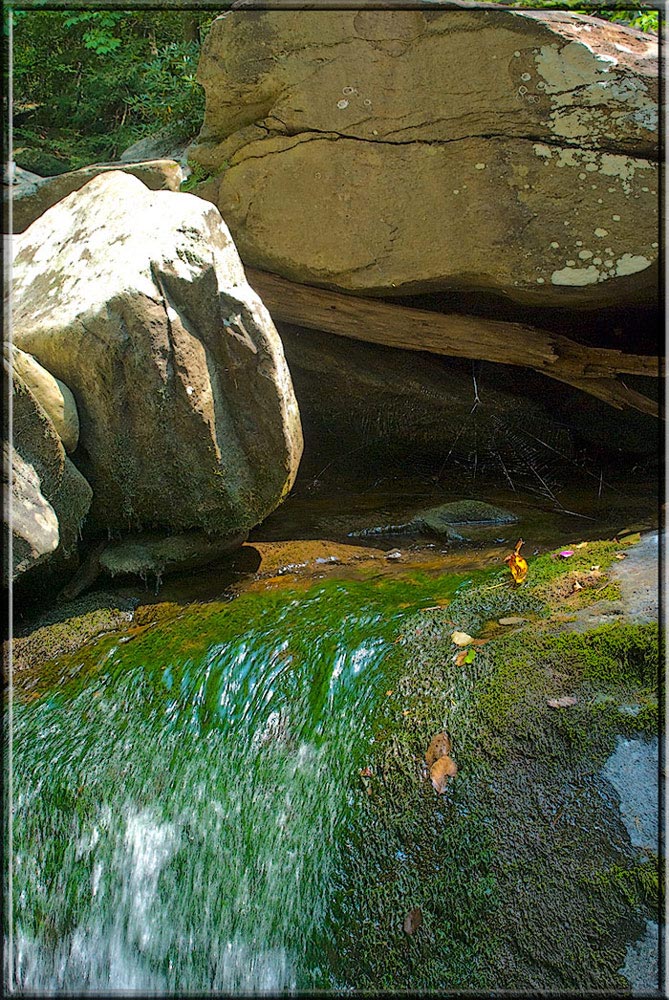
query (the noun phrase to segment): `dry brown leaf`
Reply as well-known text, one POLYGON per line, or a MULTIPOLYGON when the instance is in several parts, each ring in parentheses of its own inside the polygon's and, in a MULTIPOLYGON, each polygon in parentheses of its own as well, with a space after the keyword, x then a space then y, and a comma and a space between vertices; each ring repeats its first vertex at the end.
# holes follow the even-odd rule
POLYGON ((457 773, 457 766, 454 760, 450 756, 446 755, 436 760, 430 768, 430 777, 434 788, 439 794, 443 794, 446 790, 448 783, 457 773))
POLYGON ((452 634, 451 638, 453 643, 459 646, 465 646, 471 643, 474 639, 469 635, 461 631, 455 630, 452 634))
POLYGON ((615 553, 615 558, 619 560, 623 560, 623 559, 627 558, 627 553, 620 552, 616 552, 618 553, 615 553))
POLYGON ((370 777, 374 774, 371 767, 366 767, 361 769, 359 773, 361 777, 370 777))
POLYGON ((507 626, 515 625, 524 623, 526 620, 525 618, 516 616, 508 616, 510 617, 501 618, 497 621, 500 625, 507 626))
POLYGON ((491 640, 485 639, 472 639, 472 645, 477 646, 482 646, 488 643, 491 640))
POLYGON ((420 908, 413 908, 406 916, 404 920, 403 927, 404 932, 409 936, 413 935, 422 923, 422 913, 420 908))
POLYGON ((579 590, 583 589, 583 586, 578 580, 574 580, 573 587, 573 589, 575 592, 579 590))
POLYGON ((555 709, 570 707, 577 704, 577 698, 570 696, 564 696, 554 699, 549 699, 547 702, 548 706, 555 709))
POLYGON ((393 689, 391 689, 385 692, 387 697, 391 696, 394 692, 393 693, 393 689))
POLYGON ((431 741, 425 755, 426 762, 429 768, 440 758, 451 753, 452 746, 452 742, 447 732, 443 731, 434 736, 431 741))

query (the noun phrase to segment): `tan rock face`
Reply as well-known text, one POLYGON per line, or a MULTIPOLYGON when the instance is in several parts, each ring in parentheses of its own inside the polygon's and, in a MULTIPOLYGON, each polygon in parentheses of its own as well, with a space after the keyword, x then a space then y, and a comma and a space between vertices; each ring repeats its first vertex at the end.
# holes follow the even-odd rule
POLYGON ((13 346, 12 351, 12 363, 14 371, 21 377, 42 407, 51 421, 66 451, 70 453, 76 449, 79 437, 79 422, 76 402, 68 387, 49 373, 30 355, 13 346))
POLYGON ((102 174, 52 208, 18 238, 14 269, 13 341, 74 391, 81 425, 77 462, 95 490, 90 520, 98 529, 137 529, 154 526, 182 531, 196 529, 224 535, 247 530, 272 511, 292 485, 303 446, 299 415, 280 341, 263 303, 249 287, 229 234, 216 209, 192 195, 149 191, 139 180, 123 172, 102 174))
POLYGON ((214 21, 198 71, 208 99, 205 123, 191 157, 214 175, 198 192, 219 205, 245 261, 297 280, 363 293, 392 294, 459 288, 494 290, 524 303, 590 305, 631 300, 654 286, 658 244, 657 114, 657 47, 653 37, 591 18, 564 14, 455 10, 445 11, 230 12, 214 21))
MULTIPOLYGON (((11 469, 11 487, 9 507, 5 511, 5 518, 11 508, 12 550, 12 574, 15 579, 46 562, 63 562, 75 553, 80 530, 90 506, 92 494, 90 486, 68 458, 52 422, 28 386, 14 368, 12 375, 13 441, 5 444, 6 460, 5 470, 11 469)), ((6 355, 4 359, 6 377, 11 377, 6 355)), ((5 565, 3 561, 3 583, 7 585, 5 565)))
POLYGON ((56 176, 29 181, 24 170, 19 175, 19 183, 11 188, 12 206, 12 229, 14 233, 21 233, 47 210, 72 192, 81 188, 89 181, 100 174, 116 170, 123 170, 137 177, 150 189, 178 191, 183 177, 181 168, 176 161, 165 159, 159 159, 140 163, 96 164, 56 176))

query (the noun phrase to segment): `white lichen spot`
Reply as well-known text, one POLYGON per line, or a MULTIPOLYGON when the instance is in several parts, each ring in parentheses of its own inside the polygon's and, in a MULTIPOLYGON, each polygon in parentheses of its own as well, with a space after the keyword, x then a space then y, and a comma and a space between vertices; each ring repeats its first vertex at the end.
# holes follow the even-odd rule
POLYGON ((524 82, 527 82, 531 80, 531 74, 526 72, 525 72, 521 75, 520 79, 524 82))
POLYGON ((342 109, 346 109, 349 105, 349 101, 345 99, 344 99, 337 101, 337 108, 342 109))
POLYGON ((372 103, 371 99, 367 99, 364 99, 363 103, 364 105, 369 107, 372 103))
POLYGON ((608 72, 609 65, 602 65, 585 43, 572 41, 562 47, 556 44, 542 46, 535 58, 538 71, 546 83, 546 88, 549 93, 563 93, 598 82, 602 74, 608 72))
POLYGON ((659 245, 658 244, 657 242, 654 242, 650 244, 653 249, 657 249, 659 245))
POLYGON ((566 262, 566 266, 569 267, 575 267, 577 262, 575 261, 577 260, 567 260, 566 262))
POLYGON ((586 260, 592 258, 593 256, 592 252, 588 250, 581 250, 578 255, 581 260, 586 260))
POLYGON ((553 249, 558 249, 559 247, 559 243, 554 241, 555 242, 551 242, 550 247, 553 249))
POLYGON ((621 276, 632 274, 643 270, 650 265, 651 262, 645 256, 639 255, 625 254, 619 258, 616 264, 616 275, 621 276))
POLYGON ((342 89, 342 93, 345 95, 352 95, 357 93, 356 89, 350 86, 347 86, 342 89))
POLYGON ((602 263, 602 259, 599 257, 593 257, 593 264, 598 265, 600 265, 602 263))
POLYGON ((603 199, 600 198, 596 200, 598 204, 603 204, 603 199))
POLYGON ((480 170, 481 170, 485 169, 486 165, 485 163, 476 163, 475 165, 475 169, 480 170))
POLYGON ((536 279, 536 283, 541 284, 545 283, 545 279, 543 277, 539 277, 536 279))
POLYGON ((613 193, 615 192, 615 188, 614 187, 610 187, 607 189, 609 193, 613 193))
POLYGON ((575 243, 576 246, 581 246, 583 245, 583 241, 581 240, 576 240, 575 243))
POLYGON ((188 385, 187 387, 186 385, 186 393, 190 396, 193 394, 194 390, 192 386, 188 385))
POLYGON ((608 236, 608 231, 602 228, 596 228, 594 231, 594 235, 599 238, 603 238, 607 236, 608 236))
POLYGON ((579 151, 567 148, 564 148, 560 150, 557 161, 557 167, 571 166, 576 167, 579 165, 578 160, 579 151))
POLYGON ((596 163, 587 163, 585 169, 588 172, 595 172, 599 169, 596 163))
POLYGON ((616 222, 619 222, 621 218, 619 215, 615 214, 613 215, 612 216, 612 220, 616 222))
POLYGON ((586 179, 586 175, 584 172, 580 172, 582 173, 579 173, 578 178, 580 180, 584 180, 586 179))
POLYGON ((551 282, 556 285, 560 285, 580 287, 596 283, 600 278, 600 272, 596 267, 592 265, 586 268, 574 268, 569 265, 563 269, 554 271, 551 277, 551 282))
POLYGON ((657 132, 659 121, 658 110, 651 105, 636 109, 630 116, 635 123, 648 131, 657 132))
POLYGON ((453 194, 455 195, 459 195, 459 189, 453 189, 453 194))
POLYGON ((605 248, 605 253, 608 255, 612 256, 613 254, 613 249, 609 247, 607 248, 605 248))
POLYGON ((607 268, 612 268, 614 265, 614 261, 610 259, 604 262, 604 266, 607 268))
POLYGON ((521 54, 519 50, 515 50, 517 51, 514 51, 513 55, 515 58, 519 58, 521 54))

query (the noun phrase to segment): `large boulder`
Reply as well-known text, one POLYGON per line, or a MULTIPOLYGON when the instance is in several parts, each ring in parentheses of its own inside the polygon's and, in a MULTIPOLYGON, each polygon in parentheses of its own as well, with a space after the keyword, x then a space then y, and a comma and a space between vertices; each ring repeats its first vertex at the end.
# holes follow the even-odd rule
POLYGON ((47 210, 72 192, 81 188, 93 178, 102 173, 123 170, 137 177, 150 189, 178 191, 184 175, 179 164, 172 159, 158 159, 145 162, 96 164, 52 177, 40 178, 25 171, 16 170, 11 189, 12 211, 12 232, 21 233, 47 210))
POLYGON ((71 388, 78 405, 81 429, 76 461, 95 491, 89 522, 100 531, 158 527, 178 531, 198 530, 225 535, 248 530, 274 509, 293 484, 302 448, 299 414, 279 337, 263 304, 249 286, 228 231, 216 208, 192 195, 148 190, 137 178, 117 171, 100 175, 48 211, 15 241, 13 341, 71 388))
POLYGON ((525 304, 593 306, 628 302, 652 294, 657 277, 658 236, 657 45, 653 36, 587 16, 547 12, 451 9, 423 11, 231 11, 215 20, 205 44, 197 77, 207 93, 205 123, 189 158, 213 176, 196 190, 221 208, 244 261, 298 281, 367 294, 400 294, 438 290, 488 290, 525 304))
MULTIPOLYGON (((15 579, 46 562, 59 566, 76 555, 77 545, 83 522, 89 509, 92 495, 90 486, 68 458, 52 422, 29 387, 15 369, 10 373, 7 353, 3 359, 6 377, 12 381, 12 442, 4 444, 4 472, 12 478, 6 485, 9 503, 5 510, 5 519, 12 532, 12 574, 15 579)), ((7 584, 9 566, 3 560, 3 585, 7 584)))

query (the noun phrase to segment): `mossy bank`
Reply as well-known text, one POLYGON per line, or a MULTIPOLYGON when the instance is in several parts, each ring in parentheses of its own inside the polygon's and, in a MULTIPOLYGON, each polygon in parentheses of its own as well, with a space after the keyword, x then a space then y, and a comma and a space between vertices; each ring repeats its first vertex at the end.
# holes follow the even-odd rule
POLYGON ((659 660, 657 623, 635 624, 622 620, 581 633, 566 630, 588 604, 619 595, 618 583, 606 573, 629 549, 615 541, 587 544, 565 559, 554 553, 531 562, 527 583, 514 589, 497 577, 461 591, 447 608, 422 611, 405 623, 393 656, 388 693, 357 796, 357 811, 332 922, 337 937, 336 962, 342 982, 368 989, 487 989, 625 992, 631 986, 621 973, 629 946, 643 934, 646 920, 658 920, 659 860, 654 850, 634 848, 602 769, 621 736, 651 740, 658 728, 657 688, 659 660), (451 735, 458 773, 442 796, 433 789, 423 757, 432 737, 444 729, 451 735), (491 638, 467 665, 455 666, 454 628, 491 638), (573 600, 545 603, 570 579, 592 572, 597 565, 595 586, 573 590, 573 600), (411 935, 403 927, 405 916, 418 907, 423 921, 411 935), (504 616, 517 618, 516 625, 498 625, 504 616))

